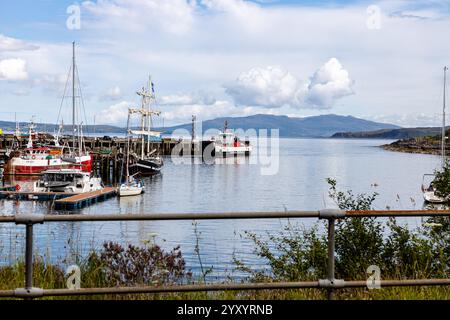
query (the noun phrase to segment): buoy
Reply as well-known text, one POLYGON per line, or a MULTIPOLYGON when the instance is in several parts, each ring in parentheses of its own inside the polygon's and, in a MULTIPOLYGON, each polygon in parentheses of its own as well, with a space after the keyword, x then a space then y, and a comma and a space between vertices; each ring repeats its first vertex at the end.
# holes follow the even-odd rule
POLYGON ((18 183, 15 187, 16 191, 20 191, 21 187, 18 183))

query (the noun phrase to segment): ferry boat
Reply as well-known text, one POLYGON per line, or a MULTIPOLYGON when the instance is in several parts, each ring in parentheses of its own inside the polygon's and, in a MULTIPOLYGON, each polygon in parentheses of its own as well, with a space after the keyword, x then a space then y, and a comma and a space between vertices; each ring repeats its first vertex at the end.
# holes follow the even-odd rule
POLYGON ((215 155, 224 157, 229 156, 242 155, 249 156, 252 150, 249 141, 241 141, 235 134, 232 130, 228 129, 228 124, 229 123, 225 122, 225 126, 223 131, 221 131, 215 138, 211 138, 214 143, 215 151, 215 155))
POLYGON ((33 192, 51 192, 72 193, 77 194, 95 191, 103 189, 104 187, 100 178, 92 177, 90 173, 84 172, 79 169, 62 169, 58 170, 48 170, 43 172, 42 178, 35 182, 33 188, 33 192))

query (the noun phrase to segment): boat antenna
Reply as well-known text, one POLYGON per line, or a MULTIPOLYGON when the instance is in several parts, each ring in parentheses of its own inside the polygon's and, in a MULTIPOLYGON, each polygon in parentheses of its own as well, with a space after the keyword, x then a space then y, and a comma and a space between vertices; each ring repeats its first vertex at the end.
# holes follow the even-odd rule
POLYGON ((442 163, 442 167, 446 166, 445 165, 446 157, 445 145, 446 141, 446 132, 445 128, 446 122, 445 123, 446 105, 446 73, 449 67, 445 66, 444 67, 444 81, 443 100, 443 111, 442 134, 441 149, 442 163))

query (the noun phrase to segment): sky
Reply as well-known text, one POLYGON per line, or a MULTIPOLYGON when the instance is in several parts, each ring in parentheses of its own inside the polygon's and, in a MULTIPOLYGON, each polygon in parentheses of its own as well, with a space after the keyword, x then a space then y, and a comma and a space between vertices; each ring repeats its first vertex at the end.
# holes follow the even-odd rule
POLYGON ((450 65, 450 0, 335 1, 265 0, 255 1, 233 0, 104 0, 75 2, 63 0, 1 0, 0 5, 0 120, 29 121, 32 117, 39 122, 71 122, 70 98, 61 103, 71 62, 72 41, 76 41, 78 69, 84 105, 83 118, 85 123, 126 125, 128 107, 140 106, 136 91, 145 86, 150 75, 155 85, 157 109, 163 112, 154 125, 171 125, 189 122, 193 114, 202 120, 225 116, 243 116, 255 114, 271 114, 301 117, 331 113, 408 126, 441 125, 443 85, 443 68, 450 65))

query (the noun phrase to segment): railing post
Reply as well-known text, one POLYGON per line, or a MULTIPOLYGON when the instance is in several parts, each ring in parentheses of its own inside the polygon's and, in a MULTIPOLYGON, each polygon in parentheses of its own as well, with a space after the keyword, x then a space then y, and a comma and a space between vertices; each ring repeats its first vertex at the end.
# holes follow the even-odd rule
POLYGON ((30 214, 19 214, 15 216, 15 223, 19 225, 25 225, 26 229, 25 240, 25 288, 20 288, 15 290, 16 296, 29 300, 33 299, 34 297, 38 297, 42 296, 43 290, 38 288, 33 288, 33 230, 34 224, 42 224, 44 221, 44 215, 30 214))
POLYGON ((326 209, 319 211, 319 219, 326 219, 328 222, 328 272, 327 279, 319 280, 319 284, 322 288, 326 288, 328 293, 328 299, 333 301, 334 297, 334 289, 344 287, 344 281, 339 279, 335 279, 335 223, 336 219, 340 219, 346 217, 346 211, 337 209, 326 209))
POLYGON ((26 237, 25 258, 25 289, 29 290, 33 288, 33 223, 30 223, 26 224, 26 237))
MULTIPOLYGON (((335 218, 329 218, 328 221, 328 279, 331 284, 333 284, 335 279, 335 218)), ((328 290, 328 300, 333 300, 334 298, 334 291, 332 287, 331 286, 328 290)))

